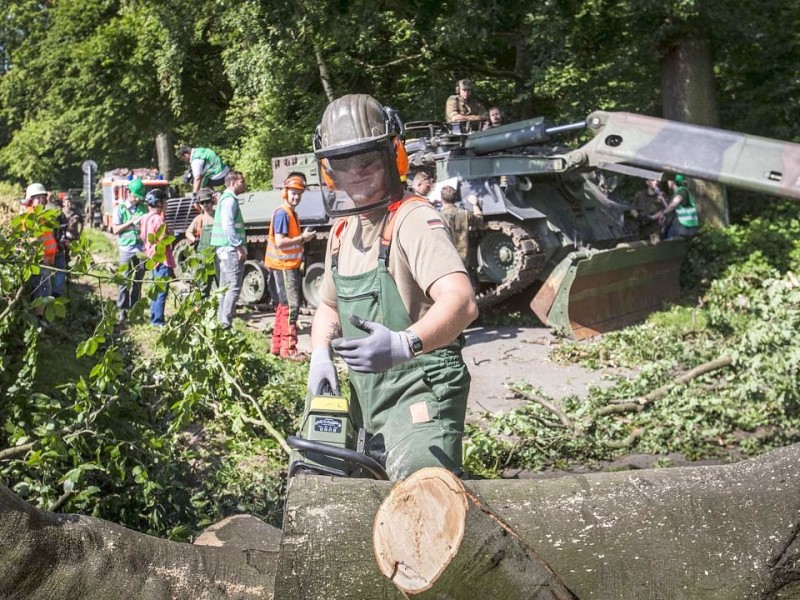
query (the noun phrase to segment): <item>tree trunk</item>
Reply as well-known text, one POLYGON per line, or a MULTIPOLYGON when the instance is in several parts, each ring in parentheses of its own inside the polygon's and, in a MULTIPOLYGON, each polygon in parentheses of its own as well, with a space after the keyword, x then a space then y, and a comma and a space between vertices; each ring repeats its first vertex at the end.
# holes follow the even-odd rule
MULTIPOLYGON (((241 543, 232 548, 204 547, 166 541, 131 531, 117 525, 89 517, 48 513, 29 506, 4 487, 0 485, 0 599, 36 600, 40 599, 81 600, 124 598, 151 600, 184 599, 272 599, 276 552, 268 552, 258 545, 251 545, 245 552, 241 543)), ((269 526, 252 518, 249 528, 252 532, 263 531, 261 538, 268 537, 269 526)))
MULTIPOLYGON (((531 547, 578 598, 597 600, 635 598, 674 600, 765 600, 800 596, 800 444, 749 461, 727 466, 681 468, 571 476, 545 481, 507 480, 467 481, 468 488, 531 547)), ((372 517, 390 489, 391 483, 301 476, 290 482, 276 592, 279 599, 403 599, 402 595, 380 571, 372 555, 372 517)), ((487 597, 476 590, 475 598, 487 597)))
POLYGON ((408 597, 423 599, 445 598, 470 600, 476 597, 541 600, 575 599, 547 566, 513 531, 467 490, 454 474, 442 468, 428 468, 417 472, 395 486, 378 509, 373 530, 373 548, 380 570, 408 597))
MULTIPOLYGON (((800 597, 800 444, 734 465, 580 475, 540 481, 511 480, 467 482, 474 496, 521 537, 578 598, 597 600, 631 598, 682 600, 774 600, 800 597)), ((274 553, 253 547, 250 542, 220 548, 192 546, 155 539, 96 519, 48 513, 34 509, 0 486, 0 597, 5 599, 182 598, 273 598, 274 553)), ((372 521, 393 483, 308 476, 297 476, 290 481, 274 597, 281 599, 380 599, 404 597, 379 570, 372 548, 372 521)), ((214 535, 227 539, 224 527, 214 535)), ((267 530, 258 538, 273 539, 267 530)))
POLYGON ((170 180, 173 176, 174 156, 174 150, 171 133, 166 132, 158 133, 155 140, 159 172, 163 175, 166 180, 170 180))
POLYGON ((327 63, 318 42, 314 41, 314 51, 317 64, 323 89, 328 100, 328 102, 332 102, 335 98, 335 95, 331 80, 330 74, 327 63))
MULTIPOLYGON (((662 60, 661 74, 664 118, 713 127, 718 127, 718 117, 715 96, 715 87, 712 56, 708 38, 685 38, 679 40, 668 49, 662 60)), ((726 188, 720 184, 699 180, 690 180, 690 186, 697 200, 698 210, 702 223, 723 228, 729 224, 726 188)))

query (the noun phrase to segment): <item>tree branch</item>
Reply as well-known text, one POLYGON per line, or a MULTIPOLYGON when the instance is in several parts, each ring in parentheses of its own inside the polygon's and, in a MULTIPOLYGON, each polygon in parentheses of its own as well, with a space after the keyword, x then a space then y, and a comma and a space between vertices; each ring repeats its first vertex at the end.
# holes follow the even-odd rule
POLYGON ((205 340, 214 357, 227 381, 236 388, 239 393, 249 401, 259 415, 261 424, 279 444, 287 454, 291 454, 291 449, 282 435, 267 419, 261 407, 253 397, 245 392, 234 378, 230 375, 212 343, 204 333, 195 325, 195 329, 199 336, 205 340))
POLYGON ((628 412, 641 412, 649 405, 658 399, 666 395, 673 389, 678 386, 686 384, 692 380, 705 374, 730 366, 734 360, 729 356, 724 356, 699 365, 676 378, 675 381, 666 384, 656 389, 641 397, 631 401, 625 401, 602 407, 597 411, 598 416, 603 416, 613 414, 620 414, 628 412))
POLYGON ((563 427, 577 433, 574 425, 564 412, 552 403, 540 397, 531 395, 514 386, 505 385, 506 388, 528 400, 536 402, 557 416, 560 422, 563 427))

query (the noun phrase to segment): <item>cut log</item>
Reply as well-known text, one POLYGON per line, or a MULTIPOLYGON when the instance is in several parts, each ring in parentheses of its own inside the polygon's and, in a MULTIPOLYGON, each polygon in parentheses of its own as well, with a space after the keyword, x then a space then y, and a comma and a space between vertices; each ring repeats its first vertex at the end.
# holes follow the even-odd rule
POLYGON ((476 597, 543 600, 574 598, 543 561, 504 523, 464 487, 463 483, 451 472, 441 468, 428 468, 417 472, 395 486, 378 509, 373 530, 373 548, 379 569, 408 597, 427 599, 446 598, 454 600, 470 600, 476 597))
MULTIPOLYGON (((547 480, 489 480, 468 482, 469 488, 481 502, 487 505, 530 546, 578 598, 596 600, 647 598, 669 600, 762 600, 800 597, 800 444, 733 465, 677 468, 579 475, 547 480)), ((276 595, 280 600, 323 598, 327 600, 401 599, 405 596, 382 574, 373 556, 371 519, 390 490, 392 483, 305 475, 291 480, 284 522, 276 595)))
MULTIPOLYGON (((800 445, 795 445, 734 465, 595 474, 540 481, 469 481, 470 490, 531 547, 578 598, 596 600, 639 598, 674 600, 771 600, 800 598, 800 445)), ((155 539, 94 518, 48 513, 34 509, 0 485, 0 596, 3 600, 140 598, 151 599, 273 598, 273 578, 269 553, 254 549, 250 542, 213 549, 155 539)), ((274 597, 281 600, 402 599, 404 595, 380 571, 373 552, 372 525, 380 505, 391 490, 392 483, 302 475, 290 480, 274 597)), ((221 528, 217 538, 229 537, 221 528)), ((489 597, 476 590, 475 598, 489 597)))

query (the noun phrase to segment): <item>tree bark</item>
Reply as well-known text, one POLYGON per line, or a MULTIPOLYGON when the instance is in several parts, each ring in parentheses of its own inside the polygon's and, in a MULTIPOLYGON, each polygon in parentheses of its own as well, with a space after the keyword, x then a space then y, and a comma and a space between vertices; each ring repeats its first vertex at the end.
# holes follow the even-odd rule
POLYGON ((332 102, 335 98, 335 95, 331 80, 330 72, 326 61, 318 42, 314 41, 314 47, 315 57, 317 64, 323 89, 328 100, 328 102, 332 102))
MULTIPOLYGON (((276 552, 269 553, 257 546, 227 548, 195 546, 158 539, 94 518, 45 512, 27 505, 5 487, 0 486, 0 598, 7 600, 51 600, 130 598, 149 600, 174 599, 221 599, 225 598, 258 599, 272 598, 276 552)), ((250 529, 257 532, 251 521, 250 529)), ((260 522, 264 529, 270 527, 260 522)))
POLYGON ((170 180, 174 173, 174 149, 172 140, 172 136, 168 131, 157 134, 155 141, 159 172, 163 175, 166 180, 170 180))
MULTIPOLYGON (((635 598, 682 600, 774 600, 800 596, 800 443, 736 465, 580 475, 540 481, 510 480, 468 482, 473 495, 521 537, 578 598, 597 600, 635 598)), ((155 539, 96 519, 52 514, 30 507, 0 486, 0 597, 6 599, 181 598, 380 599, 404 597, 380 571, 372 551, 372 523, 380 505, 393 486, 388 482, 297 475, 291 482, 286 505, 282 540, 273 597, 274 554, 246 543, 222 548, 192 546, 155 539)), ((258 537, 274 539, 269 531, 258 537)))
POLYGON ((550 600, 574 598, 548 567, 513 531, 467 490, 455 475, 443 468, 428 468, 417 472, 395 486, 378 509, 373 530, 373 548, 380 570, 408 597, 423 599, 471 599, 476 597, 550 600))
MULTIPOLYGON (((672 600, 762 600, 798 597, 800 587, 800 444, 749 461, 725 466, 681 468, 571 476, 545 481, 501 480, 466 482, 471 491, 529 545, 578 598, 597 600, 640 598, 672 600)), ((385 482, 302 476, 292 479, 287 502, 276 595, 280 599, 403 599, 402 595, 380 571, 371 554, 371 520, 392 484, 385 482)))
MULTIPOLYGON (((661 72, 663 108, 664 118, 713 127, 718 127, 718 117, 712 56, 709 38, 689 37, 680 39, 670 46, 662 59, 661 72)), ((722 184, 700 180, 690 180, 690 187, 696 198, 701 222, 716 227, 724 227, 729 224, 726 188, 722 184)))

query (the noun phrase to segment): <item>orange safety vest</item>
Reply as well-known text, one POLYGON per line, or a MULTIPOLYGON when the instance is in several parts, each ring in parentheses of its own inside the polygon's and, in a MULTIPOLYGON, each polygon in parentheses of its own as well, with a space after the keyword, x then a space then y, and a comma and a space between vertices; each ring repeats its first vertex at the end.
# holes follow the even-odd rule
MULTIPOLYGON (((38 240, 42 243, 44 251, 44 262, 49 265, 53 265, 55 262, 55 258, 58 252, 58 246, 53 230, 45 230, 38 236, 38 240)), ((34 207, 28 207, 26 211, 30 213, 34 212, 34 207)))
MULTIPOLYGON (((303 241, 301 240, 293 243, 289 246, 282 249, 276 246, 273 225, 275 218, 275 213, 281 209, 276 209, 271 221, 269 229, 267 245, 264 262, 267 268, 279 270, 289 270, 298 269, 301 267, 303 255, 303 241)), ((292 238, 297 237, 301 235, 300 225, 296 215, 293 210, 288 204, 284 204, 281 208, 286 212, 289 218, 289 225, 287 237, 292 238)))

